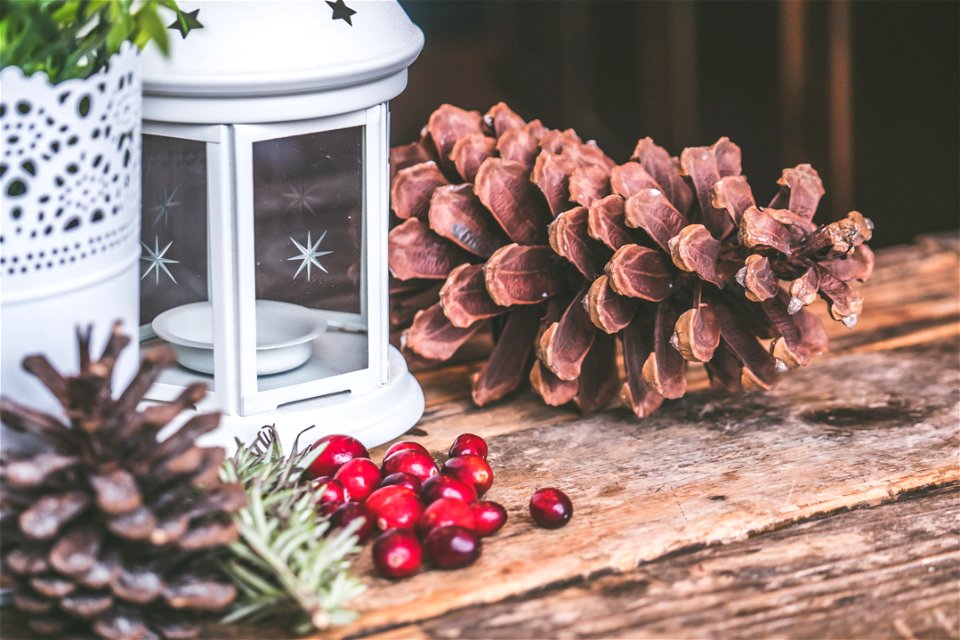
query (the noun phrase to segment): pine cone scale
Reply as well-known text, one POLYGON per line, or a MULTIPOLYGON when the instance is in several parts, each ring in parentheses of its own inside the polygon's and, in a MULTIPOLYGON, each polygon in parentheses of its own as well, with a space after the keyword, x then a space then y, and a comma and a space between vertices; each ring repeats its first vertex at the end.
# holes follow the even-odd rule
POLYGON ((392 274, 402 280, 416 279, 443 280, 453 268, 470 260, 469 254, 447 240, 432 232, 420 220, 412 218, 394 228, 389 234, 389 263, 392 274))
POLYGON ((523 245, 538 245, 545 244, 547 240, 547 225, 551 219, 549 211, 531 185, 528 172, 524 166, 518 163, 498 158, 489 158, 481 165, 476 177, 475 192, 481 202, 493 215, 511 241, 523 245))
POLYGON ((633 318, 639 307, 636 300, 628 297, 619 295, 610 285, 608 275, 601 275, 593 282, 588 291, 585 303, 590 319, 596 327, 609 334, 615 334, 627 327, 633 318))
POLYGON ((450 184, 435 162, 432 160, 403 169, 398 172, 391 190, 391 198, 393 210, 400 219, 425 218, 428 214, 431 195, 435 189, 450 184))
POLYGON ((560 406, 572 401, 577 395, 579 388, 579 381, 575 380, 570 381, 562 380, 545 367, 540 361, 536 360, 531 369, 530 378, 531 386, 541 397, 545 403, 551 406, 560 406))
POLYGON ((818 174, 809 164, 802 164, 792 168, 783 170, 781 177, 777 182, 781 188, 771 201, 769 207, 777 209, 788 209, 810 220, 814 217, 820 200, 825 192, 818 174))
POLYGON ((62 598, 59 603, 59 607, 71 615, 82 620, 90 620, 108 611, 114 604, 114 599, 108 595, 88 592, 83 593, 78 593, 62 598))
POLYGON ((29 614, 41 614, 49 612, 53 608, 54 604, 50 599, 36 596, 26 591, 23 590, 13 593, 13 602, 15 607, 19 610, 29 614))
POLYGON ((669 246, 673 263, 681 270, 694 273, 701 279, 722 288, 724 283, 718 268, 718 261, 720 254, 721 244, 703 224, 690 224, 682 229, 679 234, 670 240, 669 246))
POLYGON ((50 599, 59 599, 72 593, 76 588, 75 584, 54 574, 34 576, 29 578, 29 584, 36 592, 50 599))
POLYGON ((499 249, 488 259, 483 268, 486 289, 493 301, 503 307, 538 304, 560 292, 564 285, 557 271, 558 262, 557 257, 548 246, 526 246, 511 244, 499 249))
POLYGON ((610 253, 588 235, 589 215, 587 207, 581 206, 560 213, 548 227, 549 243, 554 252, 567 260, 590 282, 602 273, 603 266, 610 253))
POLYGON ((46 559, 46 555, 37 547, 31 547, 21 546, 15 548, 7 554, 4 559, 7 567, 16 574, 23 575, 36 574, 43 573, 49 570, 49 565, 46 559))
POLYGON ((428 152, 427 147, 419 142, 415 142, 407 145, 403 145, 391 148, 390 153, 391 185, 399 171, 415 165, 432 161, 436 161, 436 157, 432 155, 428 152))
POLYGON ((673 287, 673 269, 663 254, 652 249, 634 244, 627 244, 617 250, 606 266, 606 274, 609 279, 609 283, 614 292, 622 296, 653 301, 664 300, 670 295, 673 287))
POLYGON ((5 425, 18 432, 33 434, 46 440, 55 451, 60 453, 73 450, 77 442, 76 436, 55 417, 34 410, 7 399, 4 404, 0 406, 0 419, 5 425))
POLYGON ((590 205, 588 215, 588 232, 591 237, 601 242, 614 251, 627 244, 631 244, 633 240, 625 222, 625 207, 623 198, 618 195, 609 195, 600 200, 596 201, 590 205))
POLYGON ((481 265, 464 264, 452 270, 439 293, 443 313, 453 326, 466 329, 478 321, 502 315, 510 310, 506 307, 496 304, 487 291, 484 271, 481 265))
POLYGON ((540 319, 540 309, 533 307, 520 307, 509 314, 501 334, 488 360, 481 370, 474 376, 472 397, 477 406, 484 406, 503 397, 517 388, 525 377, 533 354, 533 345, 540 319))
POLYGON ((642 368, 643 379, 662 396, 668 399, 676 399, 682 397, 686 390, 686 361, 672 343, 678 317, 671 304, 658 304, 654 320, 652 350, 642 368))
POLYGON ((722 337, 735 355, 742 364, 745 374, 749 373, 752 384, 767 389, 774 387, 779 379, 775 361, 768 351, 757 341, 756 337, 744 328, 727 305, 719 303, 713 306, 720 324, 722 337))
POLYGON ((77 577, 84 575, 95 565, 97 555, 100 549, 100 540, 96 530, 88 523, 74 527, 61 538, 57 542, 50 551, 48 559, 51 567, 62 574, 77 577))
POLYGON ((603 333, 597 333, 592 345, 581 366, 581 374, 579 387, 575 401, 579 409, 587 414, 607 406, 616 393, 619 386, 619 379, 616 374, 616 354, 615 349, 616 341, 614 337, 603 333))
POLYGON ((436 189, 431 196, 428 218, 430 229, 434 232, 472 254, 482 258, 488 257, 498 248, 508 243, 508 239, 498 224, 486 210, 470 186, 465 184, 436 189))
MULTIPOLYGON (((711 194, 713 185, 724 175, 736 175, 740 173, 721 173, 720 164, 720 152, 718 147, 723 139, 711 147, 686 148, 681 154, 680 159, 681 166, 685 175, 690 177, 694 185, 703 223, 716 238, 721 239, 726 237, 734 228, 727 213, 714 207, 712 203, 711 194)), ((725 171, 730 171, 729 166, 725 171)))
POLYGON ((639 191, 627 199, 624 205, 624 220, 627 226, 644 231, 663 250, 669 252, 669 244, 671 239, 680 234, 683 229, 687 224, 686 218, 673 205, 659 188, 650 188, 639 191))
POLYGON ((576 380, 580 377, 582 365, 598 335, 583 304, 584 291, 580 291, 571 301, 559 320, 549 325, 540 338, 538 344, 538 354, 540 362, 544 365, 561 380, 570 381, 576 380))
POLYGON ((482 133, 482 127, 483 121, 478 111, 467 111, 446 103, 431 114, 426 128, 430 138, 436 146, 438 158, 447 172, 451 172, 456 169, 450 157, 454 146, 460 138, 475 133, 482 133))
POLYGON ((682 313, 675 324, 676 347, 685 360, 696 362, 709 362, 720 343, 720 326, 716 315, 709 303, 703 303, 682 313))
POLYGON ((770 209, 760 210, 756 206, 748 208, 743 214, 740 232, 740 239, 742 244, 747 247, 767 247, 788 255, 792 252, 793 245, 791 235, 786 226, 776 220, 770 209))
POLYGON ((23 368, 28 372, 35 376, 61 403, 66 404, 69 402, 69 393, 67 381, 52 365, 46 357, 42 355, 27 356, 23 362, 23 368))
POLYGON ((73 456, 65 456, 52 453, 43 453, 31 459, 12 462, 5 469, 5 480, 15 487, 22 488, 32 488, 40 485, 51 475, 80 463, 80 458, 73 456))
POLYGON ((496 141, 486 136, 482 133, 476 132, 459 138, 451 150, 450 157, 458 174, 466 181, 473 182, 481 164, 488 158, 494 156, 496 151, 496 141))
POLYGON ((694 198, 693 192, 688 184, 683 180, 678 169, 678 162, 676 158, 672 158, 665 149, 655 144, 652 138, 647 137, 638 141, 631 158, 640 163, 647 172, 665 192, 669 200, 681 214, 686 214, 694 198))
POLYGON ((140 507, 142 503, 140 492, 132 475, 121 469, 116 469, 108 473, 101 475, 95 474, 90 476, 90 483, 96 495, 97 506, 105 513, 117 515, 127 513, 140 507))
POLYGON ((80 491, 70 491, 62 493, 44 496, 31 507, 20 515, 19 522, 21 531, 30 538, 37 540, 47 540, 54 537, 61 529, 65 525, 83 512, 92 501, 88 495, 80 491))
POLYGON ((459 328, 450 323, 444 314, 441 305, 438 303, 417 313, 410 328, 405 335, 405 346, 421 357, 432 360, 445 360, 451 358, 458 348, 473 336, 481 327, 483 323, 476 323, 464 328, 459 328))
POLYGON ((711 192, 711 203, 714 208, 726 211, 734 225, 740 226, 743 213, 751 207, 756 207, 756 203, 751 189, 745 177, 741 175, 721 177, 714 185, 711 192))

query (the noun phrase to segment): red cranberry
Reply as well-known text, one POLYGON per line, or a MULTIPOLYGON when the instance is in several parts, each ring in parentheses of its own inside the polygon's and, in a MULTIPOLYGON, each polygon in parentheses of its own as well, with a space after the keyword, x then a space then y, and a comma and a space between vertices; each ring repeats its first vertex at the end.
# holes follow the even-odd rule
POLYGON ((482 549, 482 543, 480 539, 473 531, 457 525, 450 525, 434 528, 427 536, 423 545, 427 554, 437 567, 445 569, 453 569, 469 566, 480 556, 482 549))
POLYGON ((550 529, 554 529, 564 526, 571 518, 573 514, 573 507, 569 498, 560 490, 553 488, 544 488, 535 492, 530 501, 530 512, 532 517, 540 526, 550 529))
POLYGON ((325 445, 323 452, 312 462, 306 473, 309 478, 315 478, 323 476, 333 476, 339 468, 351 460, 357 458, 369 458, 369 453, 360 441, 350 436, 334 434, 322 437, 312 444, 312 449, 325 445))
POLYGON ((466 455, 450 458, 443 464, 443 474, 451 476, 475 488, 478 496, 482 496, 493 484, 493 472, 485 459, 476 455, 466 455))
POLYGON ((402 578, 415 574, 420 567, 422 560, 422 548, 416 536, 410 531, 403 529, 391 529, 377 538, 372 547, 373 560, 381 575, 390 578, 402 578))
POLYGON ((429 504, 441 498, 452 498, 461 500, 468 503, 474 502, 477 498, 477 493, 473 486, 465 483, 452 476, 446 475, 439 475, 430 478, 423 483, 420 495, 421 499, 425 504, 429 504))
POLYGON ((402 441, 394 444, 389 447, 384 455, 384 460, 385 460, 394 454, 401 451, 410 450, 417 451, 429 455, 429 451, 422 445, 418 443, 410 441, 402 441))
POLYGON ((473 512, 469 504, 461 500, 450 498, 440 498, 428 506, 419 519, 418 530, 421 535, 427 535, 432 529, 449 525, 457 525, 472 531, 475 527, 475 520, 473 512))
POLYGON ((417 523, 422 513, 423 508, 416 494, 409 489, 399 485, 391 485, 374 491, 368 498, 365 503, 369 510, 373 513, 377 527, 383 530, 394 528, 413 528, 417 523))
POLYGON ((343 484, 336 480, 328 477, 321 477, 311 481, 311 486, 317 494, 317 504, 322 515, 331 515, 340 505, 349 500, 349 495, 343 484))
POLYGON ((342 483, 347 490, 350 501, 363 502, 373 491, 379 487, 381 478, 380 470, 375 463, 366 458, 357 458, 348 462, 337 471, 334 478, 342 483))
POLYGON ((409 473, 402 472, 398 472, 385 476, 381 483, 381 487, 386 486, 397 485, 407 487, 415 493, 421 492, 421 480, 416 476, 409 473))
POLYGON ((399 472, 409 473, 419 478, 422 482, 439 473, 436 463, 430 455, 418 451, 407 450, 396 453, 384 460, 382 469, 385 476, 399 472))
POLYGON ((480 537, 486 537, 495 533, 503 527, 507 519, 507 513, 505 508, 501 505, 492 501, 480 501, 470 505, 475 519, 475 525, 474 530, 480 537))
POLYGON ((466 455, 476 455, 486 459, 488 452, 488 448, 484 439, 474 434, 464 433, 457 437, 450 448, 448 453, 449 457, 454 457, 466 455))
POLYGON ((357 502, 347 502, 336 509, 331 519, 332 526, 335 528, 342 528, 346 527, 355 521, 361 519, 364 521, 355 532, 358 539, 358 544, 363 545, 368 542, 375 530, 375 520, 372 513, 364 504, 357 502))

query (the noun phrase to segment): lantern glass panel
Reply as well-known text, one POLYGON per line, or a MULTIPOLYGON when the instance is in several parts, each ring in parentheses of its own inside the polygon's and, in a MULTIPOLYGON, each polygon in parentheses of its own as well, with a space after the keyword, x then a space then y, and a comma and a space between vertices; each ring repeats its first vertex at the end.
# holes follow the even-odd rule
MULTIPOLYGON (((326 322, 327 330, 313 340, 313 354, 309 361, 294 371, 258 377, 258 389, 263 390, 367 369, 369 356, 366 310, 364 215, 363 126, 356 126, 254 142, 252 147, 255 274, 255 299, 286 303, 318 311, 315 315, 326 322)), ((258 308, 257 323, 263 322, 258 308)))
POLYGON ((207 146, 205 142, 157 135, 143 134, 143 146, 140 316, 145 338, 153 335, 150 324, 160 313, 172 308, 209 300, 207 229, 207 146))

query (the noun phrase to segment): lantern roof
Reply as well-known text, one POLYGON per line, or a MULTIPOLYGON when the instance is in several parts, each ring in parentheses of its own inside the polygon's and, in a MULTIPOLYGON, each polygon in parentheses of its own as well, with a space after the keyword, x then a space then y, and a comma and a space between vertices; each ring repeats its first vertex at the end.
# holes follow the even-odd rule
POLYGON ((395 0, 181 0, 178 4, 192 27, 184 37, 174 22, 169 27, 170 55, 165 59, 154 44, 149 45, 143 54, 143 84, 145 94, 222 97, 241 97, 322 91, 369 83, 403 71, 416 59, 424 44, 423 34, 395 0))

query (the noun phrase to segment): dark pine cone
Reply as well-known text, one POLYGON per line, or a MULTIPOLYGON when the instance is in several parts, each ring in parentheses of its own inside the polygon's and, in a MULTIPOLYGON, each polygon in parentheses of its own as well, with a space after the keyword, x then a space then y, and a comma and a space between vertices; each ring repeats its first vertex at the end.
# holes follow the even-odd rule
POLYGON ((240 484, 223 484, 218 475, 225 455, 223 449, 195 447, 196 438, 218 426, 219 414, 196 415, 166 439, 156 437, 163 427, 206 395, 205 384, 190 385, 175 402, 138 410, 140 400, 162 370, 176 358, 169 346, 153 349, 144 356, 140 371, 119 397, 113 398, 111 379, 116 358, 129 341, 116 327, 99 360, 90 359, 90 331, 78 332, 80 374, 62 377, 42 355, 25 358, 23 367, 38 378, 60 401, 70 426, 55 417, 29 409, 6 398, 0 399, 0 415, 6 426, 39 439, 46 450, 34 456, 4 452, 2 459, 2 553, 5 573, 13 579, 13 605, 26 616, 30 629, 39 634, 94 634, 107 638, 196 638, 201 624, 234 601, 235 588, 216 572, 217 557, 238 535, 230 516, 246 503, 240 484))

